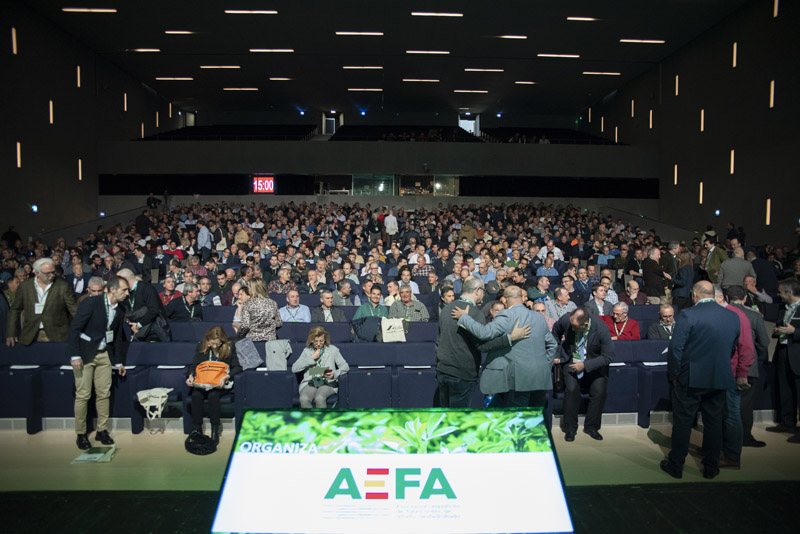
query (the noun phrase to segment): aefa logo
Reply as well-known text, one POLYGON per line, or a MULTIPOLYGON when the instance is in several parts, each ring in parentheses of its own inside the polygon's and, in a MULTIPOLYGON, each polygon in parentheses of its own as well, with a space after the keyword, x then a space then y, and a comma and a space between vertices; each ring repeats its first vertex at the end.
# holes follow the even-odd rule
MULTIPOLYGON (((394 473, 394 499, 401 500, 408 498, 416 498, 420 500, 426 500, 434 496, 441 495, 449 499, 456 499, 456 495, 441 468, 432 468, 428 474, 422 487, 421 468, 395 468, 394 473), (409 490, 409 488, 421 488, 417 495, 417 490, 409 490)), ((387 488, 387 482, 392 483, 391 470, 387 468, 368 468, 362 485, 365 489, 364 498, 368 500, 389 500, 389 495, 387 488)), ((352 499, 362 499, 362 493, 350 468, 342 468, 333 481, 324 498, 333 499, 338 496, 348 497, 352 499)))

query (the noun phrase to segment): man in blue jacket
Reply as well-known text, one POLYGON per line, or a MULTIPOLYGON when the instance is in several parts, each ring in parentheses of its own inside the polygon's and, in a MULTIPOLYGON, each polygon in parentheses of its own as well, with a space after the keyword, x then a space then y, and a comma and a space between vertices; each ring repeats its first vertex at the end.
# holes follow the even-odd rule
POLYGON ((711 479, 719 475, 719 459, 722 442, 722 420, 727 391, 736 387, 730 361, 736 349, 740 332, 739 319, 735 313, 716 304, 712 283, 706 281, 695 283, 692 292, 694 306, 680 312, 668 350, 668 378, 673 387, 672 392, 673 420, 672 449, 660 464, 660 468, 675 478, 681 478, 683 467, 688 451, 692 426, 698 410, 703 411, 704 478, 711 479))

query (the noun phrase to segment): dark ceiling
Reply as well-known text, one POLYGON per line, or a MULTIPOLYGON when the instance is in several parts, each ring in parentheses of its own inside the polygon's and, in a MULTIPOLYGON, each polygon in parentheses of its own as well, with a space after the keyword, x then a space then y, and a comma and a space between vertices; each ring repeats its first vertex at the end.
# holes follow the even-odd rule
POLYGON ((137 0, 31 0, 26 3, 92 49, 183 109, 203 111, 246 110, 306 110, 461 111, 565 115, 577 113, 649 69, 745 4, 747 0, 623 0, 415 1, 227 0, 223 1, 137 0), (63 7, 114 8, 116 13, 63 13, 63 7), (224 14, 224 10, 276 10, 277 14, 224 14), (336 31, 383 32, 382 36, 337 36, 336 31), (412 16, 412 11, 464 14, 460 17, 412 16), (620 39, 665 40, 663 44, 621 44, 620 39), (579 59, 543 58, 537 54, 577 54, 579 59), (254 53, 249 49, 293 49, 292 53, 254 53), (449 51, 448 55, 408 54, 408 50, 449 51), (201 65, 239 65, 239 69, 200 69, 201 65), (373 70, 344 70, 343 66, 381 66, 373 70), (191 81, 157 81, 156 77, 188 77, 191 81), (587 75, 582 72, 619 72, 617 76, 587 75), (594 17, 597 21, 568 21, 566 17, 594 17), (439 82, 403 82, 403 78, 435 80, 439 82), (258 91, 229 91, 225 88, 251 87, 258 91), (164 34, 174 30, 195 32, 187 35, 164 34), (139 48, 157 48, 160 52, 133 52, 139 48), (503 69, 499 72, 467 72, 476 69, 503 69), (524 39, 497 38, 502 35, 528 36, 524 39), (456 90, 478 90, 486 93, 457 93, 456 90), (374 92, 348 91, 352 89, 381 89, 374 92))

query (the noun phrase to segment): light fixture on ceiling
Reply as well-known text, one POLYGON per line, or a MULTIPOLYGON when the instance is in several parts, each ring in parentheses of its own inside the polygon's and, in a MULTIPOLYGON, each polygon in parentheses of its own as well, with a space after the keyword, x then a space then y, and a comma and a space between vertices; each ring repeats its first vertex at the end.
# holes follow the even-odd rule
POLYGON ((117 9, 111 8, 97 8, 75 7, 66 7, 62 8, 62 12, 69 13, 117 13, 117 9))
POLYGON ((500 35, 496 38, 505 39, 524 40, 528 39, 526 35, 500 35))
POLYGON ((347 90, 351 92, 381 92, 384 90, 380 88, 348 88, 347 90))
POLYGON ((577 54, 565 54, 543 53, 538 53, 536 57, 549 58, 565 58, 576 59, 581 57, 577 54))
POLYGON ((190 35, 195 33, 196 32, 185 30, 167 30, 163 32, 168 35, 190 35))
POLYGON ((441 55, 447 55, 451 53, 449 51, 429 50, 406 50, 407 55, 408 54, 418 54, 441 55))
POLYGON ((252 53, 292 53, 296 50, 289 48, 282 49, 278 48, 254 48, 248 50, 252 53))
POLYGON ((137 49, 128 50, 130 51, 140 53, 157 53, 161 51, 160 49, 156 48, 135 48, 137 49))
POLYGON ((239 69, 242 68, 238 65, 202 65, 201 64, 200 69, 239 69))
POLYGON ((467 72, 504 72, 504 69, 492 68, 465 68, 464 71, 467 72))
POLYGON ((270 77, 269 80, 272 81, 291 81, 292 79, 293 78, 285 77, 270 77))
POLYGON ((381 66, 343 66, 342 69, 345 70, 381 70, 384 68, 381 66))
POLYGON ((401 80, 404 82, 410 82, 429 83, 438 83, 441 81, 438 79, 429 79, 409 78, 405 78, 401 80))
POLYGON ((160 81, 191 81, 195 78, 191 77, 156 77, 155 80, 160 81))
POLYGON ((538 82, 530 81, 515 81, 514 83, 518 85, 534 85, 538 82))
POLYGON ((337 31, 334 33, 338 36, 383 36, 384 34, 383 32, 363 31, 337 31))
POLYGON ((618 76, 622 74, 618 72, 611 72, 591 71, 585 71, 581 73, 584 75, 589 75, 610 76, 618 76))
POLYGON ((463 13, 447 12, 411 12, 411 16, 430 17, 452 17, 459 18, 464 16, 463 13))
POLYGON ((666 40, 646 39, 619 39, 620 43, 644 44, 664 44, 666 40))
POLYGON ((565 18, 568 21, 595 21, 599 20, 597 18, 589 17, 569 16, 565 18))
POLYGON ((225 91, 257 91, 260 89, 253 87, 226 87, 222 89, 225 91))
POLYGON ((457 89, 452 92, 457 93, 471 93, 484 94, 488 93, 488 90, 475 90, 457 89))
POLYGON ((277 15, 279 11, 275 10, 239 10, 229 9, 223 11, 227 14, 242 15, 277 15))

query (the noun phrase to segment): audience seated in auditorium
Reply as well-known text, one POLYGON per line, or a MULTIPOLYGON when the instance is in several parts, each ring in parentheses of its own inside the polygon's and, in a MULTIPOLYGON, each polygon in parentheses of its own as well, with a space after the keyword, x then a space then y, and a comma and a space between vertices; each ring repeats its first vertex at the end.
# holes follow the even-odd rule
POLYGON ((561 318, 563 315, 568 314, 575 310, 577 306, 575 302, 571 301, 569 292, 563 286, 555 289, 554 294, 554 298, 546 301, 545 308, 545 315, 555 321, 561 318))
MULTIPOLYGON (((349 280, 342 278, 336 282, 336 288, 333 292, 334 306, 361 306, 361 301, 360 297, 352 292, 351 282, 349 280)), ((342 272, 340 270, 336 272, 342 272)))
POLYGON ((198 286, 200 290, 200 294, 198 298, 200 302, 201 306, 221 306, 222 304, 220 296, 211 289, 212 285, 209 277, 204 276, 200 278, 198 286))
POLYGON ((628 318, 628 305, 623 302, 619 302, 613 306, 612 316, 605 316, 599 317, 609 329, 612 340, 639 340, 641 337, 638 321, 628 318))
POLYGON ((547 276, 542 275, 537 277, 537 281, 536 286, 530 287, 527 290, 528 299, 534 301, 541 299, 542 300, 553 300, 554 297, 553 292, 549 291, 550 281, 547 276))
POLYGON ((180 322, 202 321, 203 317, 202 307, 199 301, 200 290, 193 282, 187 282, 184 286, 184 292, 182 297, 172 300, 165 308, 166 317, 169 321, 180 322))
POLYGON ((639 290, 639 283, 634 279, 630 279, 626 286, 626 290, 619 295, 619 302, 623 302, 629 306, 647 305, 648 301, 647 296, 639 290))
MULTIPOLYGON (((551 317, 547 315, 547 304, 549 304, 554 301, 547 301, 547 303, 540 301, 538 301, 533 304, 532 311, 537 313, 541 313, 544 317, 549 330, 551 331, 556 322, 556 320, 551 317)), ((494 312, 494 306, 493 309, 494 312)))
POLYGON ((304 373, 299 388, 300 396, 299 400, 301 408, 327 408, 327 398, 338 392, 338 378, 349 371, 349 366, 339 350, 335 345, 331 345, 329 332, 322 326, 317 325, 310 329, 305 348, 292 366, 292 373, 304 373))
POLYGON ((334 305, 332 292, 328 289, 322 289, 320 292, 320 306, 311 309, 311 322, 346 322, 346 318, 342 310, 334 305))
POLYGON ((291 289, 286 295, 286 305, 280 308, 279 311, 283 323, 292 323, 294 322, 307 323, 311 321, 311 313, 309 307, 300 303, 299 292, 295 289, 291 289))
POLYGON ((418 300, 412 298, 412 292, 410 286, 400 287, 399 293, 400 298, 393 303, 389 309, 389 318, 398 318, 403 319, 409 322, 425 322, 429 321, 429 313, 426 307, 418 300))
POLYGON ((613 305, 605 300, 606 292, 605 287, 598 283, 592 287, 592 298, 583 306, 590 315, 594 317, 609 316, 613 315, 613 305))
POLYGON ((659 310, 659 321, 652 323, 648 329, 647 335, 647 339, 653 339, 670 340, 674 331, 675 321, 675 311, 672 305, 668 304, 661 304, 659 310))
POLYGON ((353 321, 366 317, 388 317, 389 311, 387 307, 381 304, 382 294, 380 286, 375 285, 371 285, 369 289, 368 298, 366 302, 360 305, 353 317, 353 321))

